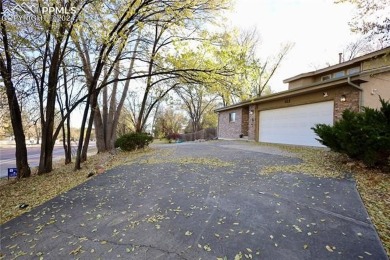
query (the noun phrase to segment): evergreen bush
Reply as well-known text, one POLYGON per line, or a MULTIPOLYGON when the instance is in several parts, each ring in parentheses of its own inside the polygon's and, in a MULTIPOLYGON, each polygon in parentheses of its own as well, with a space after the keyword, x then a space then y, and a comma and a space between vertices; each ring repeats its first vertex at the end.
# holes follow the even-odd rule
POLYGON ((141 149, 147 146, 153 141, 153 137, 150 135, 146 133, 131 133, 123 135, 117 139, 115 143, 115 147, 125 151, 132 151, 137 149, 141 149))
POLYGON ((323 124, 319 124, 312 128, 319 137, 317 140, 334 151, 346 154, 353 159, 362 160, 364 164, 370 167, 382 167, 389 168, 390 144, 390 102, 380 98, 381 106, 380 110, 369 108, 364 108, 362 112, 354 112, 349 110, 345 110, 342 115, 342 119, 338 121, 332 126, 323 124))

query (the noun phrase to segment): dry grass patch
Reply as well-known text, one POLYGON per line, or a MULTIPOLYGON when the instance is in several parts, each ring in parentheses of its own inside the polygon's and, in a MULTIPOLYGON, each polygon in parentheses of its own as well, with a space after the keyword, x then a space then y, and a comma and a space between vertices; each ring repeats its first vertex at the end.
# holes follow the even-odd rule
POLYGON ((361 163, 353 161, 346 156, 338 153, 332 152, 326 149, 282 145, 264 144, 260 144, 275 147, 296 154, 298 158, 303 159, 302 163, 297 165, 275 166, 266 167, 259 174, 268 174, 278 172, 287 172, 308 174, 319 177, 324 177, 341 178, 347 176, 353 177, 356 181, 358 190, 360 194, 371 219, 377 230, 388 255, 390 255, 390 174, 382 172, 376 169, 370 169, 366 167, 361 163))
POLYGON ((373 222, 386 249, 388 256, 390 256, 390 175, 379 172, 374 170, 361 169, 354 172, 354 177, 357 183, 357 187, 372 221, 373 222))
POLYGON ((0 225, 22 214, 31 210, 49 200, 81 184, 89 179, 87 176, 91 173, 99 174, 118 165, 134 162, 142 156, 152 151, 151 148, 134 152, 119 152, 114 155, 107 153, 98 154, 88 158, 88 161, 82 164, 82 169, 75 172, 73 169, 75 164, 64 165, 60 163, 55 163, 53 172, 42 175, 36 175, 36 169, 33 170, 34 174, 29 178, 19 180, 13 179, 8 181, 7 178, 0 179, 0 202, 1 214, 0 225), (20 209, 19 207, 22 203, 27 204, 28 208, 20 209))
POLYGON ((198 164, 206 166, 218 168, 219 167, 225 167, 234 166, 234 164, 229 162, 224 161, 217 158, 194 157, 193 157, 184 157, 180 158, 149 158, 142 161, 139 163, 150 164, 154 164, 171 163, 175 164, 184 165, 198 164))

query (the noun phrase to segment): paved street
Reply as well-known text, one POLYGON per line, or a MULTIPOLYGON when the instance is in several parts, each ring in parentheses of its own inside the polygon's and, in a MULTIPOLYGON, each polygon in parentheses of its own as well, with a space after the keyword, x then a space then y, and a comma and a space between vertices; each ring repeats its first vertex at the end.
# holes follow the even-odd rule
MULTIPOLYGON (((15 147, 11 145, 7 145, 9 146, 4 146, 0 147, 0 178, 7 176, 7 168, 16 168, 15 151, 15 147)), ((40 145, 28 145, 27 150, 28 148, 28 155, 29 163, 30 167, 34 167, 39 165, 40 149, 40 145)), ((53 161, 59 160, 64 158, 64 150, 62 144, 54 146, 53 157, 53 161)), ((92 151, 95 146, 95 143, 90 143, 90 147, 92 151)))
POLYGON ((5 259, 40 259, 134 259, 254 259, 373 259, 378 260, 387 259, 384 249, 362 203, 353 180, 312 177, 304 174, 279 172, 269 175, 258 175, 262 168, 268 165, 283 165, 300 163, 300 159, 274 148, 270 149, 255 145, 232 142, 215 141, 213 142, 172 144, 156 146, 157 151, 92 178, 87 182, 66 193, 1 226, 1 252, 5 259))

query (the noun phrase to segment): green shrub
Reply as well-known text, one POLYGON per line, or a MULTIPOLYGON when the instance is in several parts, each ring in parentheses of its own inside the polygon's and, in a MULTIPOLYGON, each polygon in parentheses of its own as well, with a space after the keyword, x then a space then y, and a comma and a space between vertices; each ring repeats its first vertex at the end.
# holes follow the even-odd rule
POLYGON ((130 151, 143 148, 147 146, 153 141, 153 137, 150 135, 146 133, 130 133, 128 134, 123 135, 116 140, 115 145, 116 148, 120 147, 119 148, 125 151, 130 151))
POLYGON ((349 110, 344 111, 342 115, 342 119, 338 121, 332 126, 319 124, 312 128, 319 137, 318 141, 332 150, 338 152, 347 154, 352 159, 362 160, 367 166, 372 167, 376 166, 389 168, 390 144, 390 102, 379 98, 382 106, 379 110, 364 107, 363 112, 353 112, 349 110))

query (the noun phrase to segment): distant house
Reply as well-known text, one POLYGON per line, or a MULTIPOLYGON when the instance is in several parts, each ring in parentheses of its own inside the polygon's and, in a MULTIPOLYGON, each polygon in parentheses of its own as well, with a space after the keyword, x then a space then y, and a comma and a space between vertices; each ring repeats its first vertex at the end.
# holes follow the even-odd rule
POLYGON ((218 117, 218 138, 223 139, 237 139, 241 136, 246 139, 262 142, 314 146, 321 146, 311 128, 316 124, 322 123, 331 125, 341 118, 342 112, 347 108, 358 112, 363 107, 380 108, 379 95, 386 100, 390 100, 390 47, 389 47, 357 58, 318 70, 297 75, 282 81, 288 84, 288 90, 273 94, 256 98, 229 106, 217 109, 218 117))

